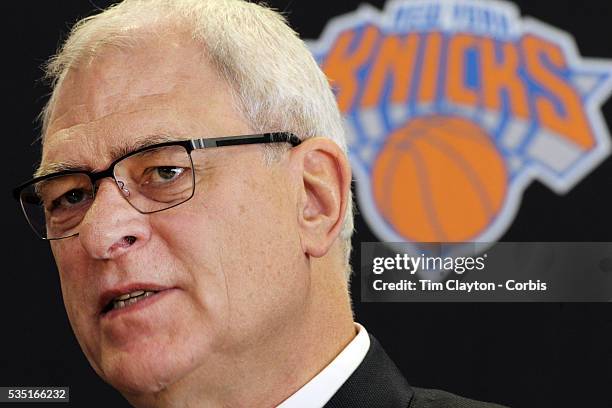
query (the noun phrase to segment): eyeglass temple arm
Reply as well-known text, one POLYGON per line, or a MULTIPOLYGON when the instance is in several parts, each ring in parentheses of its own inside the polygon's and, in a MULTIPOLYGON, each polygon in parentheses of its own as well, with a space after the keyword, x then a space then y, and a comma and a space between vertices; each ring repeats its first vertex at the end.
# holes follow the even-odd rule
POLYGON ((289 143, 293 146, 299 145, 302 141, 295 135, 288 132, 276 132, 272 133, 268 133, 251 135, 236 136, 232 136, 216 138, 203 138, 191 140, 191 144, 194 149, 198 149, 218 147, 249 144, 270 143, 289 143))

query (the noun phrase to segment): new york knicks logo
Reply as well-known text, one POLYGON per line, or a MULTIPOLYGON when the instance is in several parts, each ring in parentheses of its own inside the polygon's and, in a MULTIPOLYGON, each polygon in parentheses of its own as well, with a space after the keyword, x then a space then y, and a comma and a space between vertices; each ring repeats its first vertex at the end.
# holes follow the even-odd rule
POLYGON ((612 61, 581 58, 570 35, 531 18, 522 18, 512 2, 455 0, 414 0, 389 2, 383 11, 364 5, 354 12, 331 20, 319 40, 308 43, 315 57, 331 81, 348 127, 349 153, 357 181, 357 195, 362 213, 375 233, 384 241, 433 242, 492 242, 497 240, 510 225, 520 204, 524 188, 537 179, 559 194, 569 191, 610 153, 609 135, 599 108, 612 91, 612 61))

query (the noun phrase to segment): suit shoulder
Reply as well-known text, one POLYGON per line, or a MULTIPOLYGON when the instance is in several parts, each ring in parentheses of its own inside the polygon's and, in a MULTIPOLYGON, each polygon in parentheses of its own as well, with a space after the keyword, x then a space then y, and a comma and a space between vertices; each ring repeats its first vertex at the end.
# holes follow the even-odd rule
POLYGON ((507 408, 507 407, 497 404, 486 402, 477 401, 462 397, 442 390, 418 388, 413 387, 414 395, 409 408, 507 408))

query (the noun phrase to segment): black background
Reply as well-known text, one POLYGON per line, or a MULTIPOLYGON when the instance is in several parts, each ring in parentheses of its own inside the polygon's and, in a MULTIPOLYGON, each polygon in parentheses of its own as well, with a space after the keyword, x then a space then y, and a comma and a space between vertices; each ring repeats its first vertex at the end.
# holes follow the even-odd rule
MULTIPOLYGON (((516 407, 612 407, 612 304, 397 303, 381 304, 360 302, 359 277, 355 275, 353 290, 355 318, 377 337, 413 385, 440 388, 476 399, 488 400, 516 407)), ((128 406, 121 396, 98 378, 84 357, 72 333, 61 301, 58 276, 47 244, 37 240, 27 227, 10 195, 10 188, 31 175, 40 152, 40 145, 34 141, 39 133, 35 118, 44 103, 48 88, 39 81, 42 62, 52 54, 72 23, 92 13, 96 6, 105 7, 110 1, 61 1, 5 2, 1 7, 3 17, 2 96, 2 148, 4 160, 2 229, 3 270, 0 323, 0 386, 71 386, 71 406, 128 406)), ((501 239, 507 241, 612 241, 610 209, 612 205, 612 159, 608 159, 566 195, 560 197, 535 181, 527 190, 514 223, 501 239)), ((612 58, 612 2, 568 1, 516 1, 522 13, 569 32, 575 37, 581 56, 612 58)), ((274 7, 286 12, 291 25, 305 38, 317 39, 328 19, 356 9, 358 1, 318 2, 296 0, 268 2, 274 7)), ((358 271, 359 242, 377 240, 361 217, 357 214, 353 263, 358 271)), ((612 102, 602 108, 608 127, 612 126, 612 102)), ((375 7, 382 8, 384 1, 370 1, 375 7)))

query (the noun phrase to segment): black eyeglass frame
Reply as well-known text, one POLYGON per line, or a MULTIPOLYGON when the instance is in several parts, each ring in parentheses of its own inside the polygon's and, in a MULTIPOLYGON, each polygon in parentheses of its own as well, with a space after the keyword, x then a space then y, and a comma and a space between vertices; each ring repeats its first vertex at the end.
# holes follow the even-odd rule
POLYGON ((37 177, 23 183, 13 189, 13 198, 19 201, 23 213, 29 225, 42 240, 57 240, 77 236, 78 232, 69 236, 58 238, 48 238, 41 235, 30 221, 21 199, 21 192, 26 188, 36 183, 49 179, 72 174, 82 174, 88 176, 93 186, 101 179, 110 177, 119 185, 114 175, 114 168, 120 162, 132 156, 148 150, 170 146, 181 146, 185 148, 189 156, 191 166, 193 183, 192 192, 187 199, 171 206, 158 210, 142 212, 127 200, 132 207, 142 214, 151 214, 173 208, 190 200, 195 193, 195 171, 191 155, 194 150, 211 148, 253 144, 278 143, 289 143, 293 147, 297 146, 303 141, 294 134, 289 132, 272 132, 259 134, 232 136, 227 136, 212 138, 201 138, 163 142, 146 146, 131 152, 113 161, 106 169, 94 172, 79 170, 65 170, 37 177))

